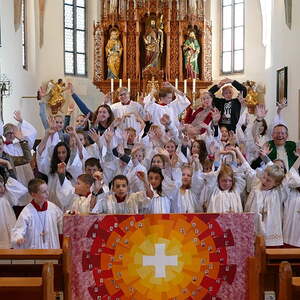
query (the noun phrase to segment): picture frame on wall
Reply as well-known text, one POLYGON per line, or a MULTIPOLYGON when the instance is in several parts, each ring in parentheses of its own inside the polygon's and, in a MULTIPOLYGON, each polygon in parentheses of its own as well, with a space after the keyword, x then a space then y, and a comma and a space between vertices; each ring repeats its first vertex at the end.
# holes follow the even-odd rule
POLYGON ((288 77, 288 68, 287 66, 277 70, 277 92, 276 101, 278 105, 278 103, 282 103, 286 100, 285 99, 287 100, 287 95, 288 77))

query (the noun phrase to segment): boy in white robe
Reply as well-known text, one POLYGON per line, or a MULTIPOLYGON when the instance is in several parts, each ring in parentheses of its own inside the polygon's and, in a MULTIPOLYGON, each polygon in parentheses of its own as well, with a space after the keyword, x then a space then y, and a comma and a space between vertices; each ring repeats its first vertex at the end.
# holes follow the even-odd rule
POLYGON ((160 126, 163 131, 165 131, 165 126, 161 122, 161 118, 165 115, 169 115, 171 122, 168 126, 174 126, 179 128, 179 122, 178 118, 190 104, 190 102, 187 98, 184 93, 178 90, 169 83, 165 83, 164 87, 159 91, 159 99, 158 103, 155 102, 155 98, 153 93, 146 96, 144 100, 144 108, 145 112, 149 112, 152 117, 153 124, 160 126), (173 94, 175 92, 176 99, 172 102, 173 94))
POLYGON ((60 248, 59 236, 62 232, 62 223, 63 213, 56 205, 48 201, 49 193, 47 184, 42 179, 35 178, 30 181, 28 185, 28 190, 33 200, 22 211, 12 231, 11 240, 14 248, 31 249, 56 249, 60 248))
POLYGON ((17 203, 19 198, 23 196, 27 193, 27 188, 10 176, 5 184, 4 180, 0 175, 0 248, 7 249, 11 248, 11 231, 14 226, 16 222, 16 218, 12 206, 15 203, 17 203))

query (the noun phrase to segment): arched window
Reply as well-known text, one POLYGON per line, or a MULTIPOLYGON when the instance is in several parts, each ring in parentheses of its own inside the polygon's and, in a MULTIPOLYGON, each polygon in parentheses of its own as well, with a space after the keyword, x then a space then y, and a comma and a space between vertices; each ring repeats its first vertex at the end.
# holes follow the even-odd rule
POLYGON ((80 76, 87 76, 87 59, 86 55, 87 49, 87 42, 86 19, 86 0, 64 0, 64 50, 65 70, 65 74, 69 75, 80 76))
POLYGON ((222 73, 235 73, 244 71, 244 0, 222 0, 222 60, 221 69, 222 73))
POLYGON ((27 70, 28 69, 27 54, 27 34, 26 15, 26 0, 22 0, 21 14, 21 18, 22 40, 22 62, 23 68, 27 70))

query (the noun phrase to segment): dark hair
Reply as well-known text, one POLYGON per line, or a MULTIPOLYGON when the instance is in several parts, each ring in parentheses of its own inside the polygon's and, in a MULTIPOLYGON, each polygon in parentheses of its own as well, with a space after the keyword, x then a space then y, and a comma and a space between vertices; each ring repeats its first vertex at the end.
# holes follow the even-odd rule
POLYGON ((85 162, 85 168, 89 167, 88 166, 92 167, 96 166, 100 171, 103 171, 101 166, 100 164, 100 160, 94 157, 92 157, 88 159, 85 162))
POLYGON ((261 122, 264 128, 261 134, 263 137, 266 133, 268 128, 267 123, 264 118, 263 120, 262 118, 261 122))
POLYGON ((286 130, 287 135, 288 134, 288 130, 287 126, 286 126, 283 124, 277 124, 277 125, 273 127, 273 132, 275 128, 280 127, 284 127, 286 130))
POLYGON ((88 185, 92 186, 92 185, 94 182, 94 180, 92 176, 88 174, 82 174, 78 176, 77 179, 78 180, 79 180, 88 185))
POLYGON ((114 120, 114 115, 112 110, 110 106, 106 104, 103 104, 99 106, 98 107, 94 113, 93 112, 92 121, 93 126, 96 121, 98 114, 98 110, 99 112, 100 108, 104 108, 108 111, 109 115, 107 122, 107 127, 109 127, 114 120))
POLYGON ((148 177, 150 173, 154 173, 160 175, 161 179, 161 181, 160 185, 156 188, 156 191, 161 197, 162 193, 162 184, 164 177, 162 173, 162 172, 161 168, 155 167, 151 167, 148 171, 147 173, 148 177))
POLYGON ((31 179, 28 184, 28 190, 29 194, 36 193, 38 193, 39 189, 39 188, 42 184, 46 184, 47 183, 43 180, 39 178, 33 178, 35 179, 31 179))
POLYGON ((155 154, 152 158, 151 161, 150 166, 152 166, 153 161, 155 157, 161 157, 159 158, 163 161, 163 165, 165 168, 166 160, 164 156, 164 155, 159 154, 155 154))
MULTIPOLYGON (((71 153, 69 146, 64 142, 59 142, 54 148, 51 160, 50 167, 50 174, 54 175, 57 171, 57 165, 61 162, 58 157, 58 148, 62 146, 63 146, 66 148, 67 154, 66 160, 64 162, 67 164, 69 160, 70 156, 70 151, 71 153)), ((71 174, 67 172, 66 171, 66 176, 68 179, 72 178, 71 174)))
POLYGON ((202 140, 196 140, 192 143, 192 147, 194 143, 198 143, 199 147, 199 151, 198 156, 199 154, 199 160, 202 166, 204 163, 205 159, 206 159, 208 154, 205 142, 202 140))
POLYGON ((126 181, 128 187, 129 183, 128 178, 124 175, 116 175, 112 180, 110 183, 110 188, 114 186, 114 182, 117 180, 122 180, 126 181))
POLYGON ((162 87, 159 91, 158 95, 160 99, 161 98, 165 97, 169 94, 173 94, 173 90, 171 88, 167 87, 162 87))

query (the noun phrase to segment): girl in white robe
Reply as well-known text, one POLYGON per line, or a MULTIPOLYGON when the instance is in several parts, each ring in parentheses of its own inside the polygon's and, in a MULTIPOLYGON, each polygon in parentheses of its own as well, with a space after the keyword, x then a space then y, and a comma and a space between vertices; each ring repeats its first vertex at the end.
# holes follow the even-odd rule
POLYGON ((7 249, 11 248, 11 231, 14 226, 16 222, 16 218, 13 210, 11 205, 18 203, 18 199, 26 194, 27 194, 27 188, 20 183, 16 180, 11 177, 9 177, 5 185, 2 177, 0 177, 0 248, 7 249))
POLYGON ((182 174, 182 184, 180 188, 175 191, 172 197, 172 202, 171 213, 188 213, 203 212, 203 206, 200 202, 200 193, 204 186, 204 181, 201 175, 200 168, 200 164, 198 155, 196 154, 193 161, 194 169, 190 166, 186 165, 181 168, 182 174))

